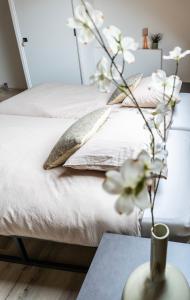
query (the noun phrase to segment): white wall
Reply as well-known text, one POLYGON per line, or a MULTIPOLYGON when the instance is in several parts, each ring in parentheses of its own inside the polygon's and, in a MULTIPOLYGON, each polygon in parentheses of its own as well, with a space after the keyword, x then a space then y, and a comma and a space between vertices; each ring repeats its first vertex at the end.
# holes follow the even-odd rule
MULTIPOLYGON (((149 28, 150 32, 155 33, 160 32, 164 34, 164 39, 160 45, 163 49, 165 54, 175 46, 178 45, 185 49, 190 49, 190 19, 189 15, 190 9, 190 0, 115 0, 93 0, 95 7, 103 11, 105 18, 105 25, 115 25, 122 29, 124 34, 135 37, 137 41, 141 42, 142 28, 147 27, 149 28)), ((180 67, 180 75, 183 81, 190 81, 190 57, 183 61, 180 67)), ((169 74, 174 72, 174 65, 170 62, 165 62, 163 67, 169 74)))
MULTIPOLYGON (((165 54, 175 46, 178 45, 185 49, 190 49, 190 35, 189 31, 190 23, 189 13, 190 9, 190 0, 104 0, 91 0, 97 9, 101 9, 104 13, 105 17, 105 25, 114 24, 121 28, 124 33, 134 37, 141 43, 141 38, 142 28, 149 27, 150 32, 161 32, 164 34, 164 38, 161 44, 165 54)), ((11 20, 7 0, 0 0, 0 84, 7 81, 11 87, 25 87, 25 81, 19 55, 11 20)), ((93 52, 92 45, 90 46, 81 46, 80 49, 84 82, 88 82, 88 78, 94 71, 93 52)), ((180 69, 180 75, 183 81, 190 81, 190 57, 182 62, 180 69)), ((165 62, 163 67, 167 70, 168 74, 174 72, 174 65, 170 62, 165 62)), ((74 0, 75 6, 79 0, 74 0)))
POLYGON ((10 87, 15 88, 25 88, 26 86, 24 75, 20 58, 17 45, 11 18, 8 4, 8 0, 0 0, 0 85, 7 82, 10 87))

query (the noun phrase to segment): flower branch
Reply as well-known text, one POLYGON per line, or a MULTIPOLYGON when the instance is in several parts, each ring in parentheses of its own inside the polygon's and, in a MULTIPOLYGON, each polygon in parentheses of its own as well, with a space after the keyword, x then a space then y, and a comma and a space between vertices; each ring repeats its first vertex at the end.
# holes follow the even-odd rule
POLYGON ((112 81, 117 88, 118 88, 128 97, 129 97, 137 109, 144 121, 146 129, 150 132, 150 153, 142 150, 136 159, 128 159, 121 167, 119 171, 111 171, 107 172, 104 187, 109 193, 119 195, 118 199, 116 203, 116 208, 119 213, 125 213, 130 214, 133 210, 135 206, 143 210, 150 206, 153 229, 155 224, 154 217, 154 209, 156 197, 161 179, 165 177, 166 162, 168 153, 166 148, 167 134, 171 124, 176 104, 178 101, 177 92, 180 88, 181 82, 178 76, 179 60, 189 54, 190 50, 183 52, 180 47, 176 47, 168 56, 164 56, 164 59, 172 59, 176 61, 176 70, 175 75, 168 77, 162 69, 152 74, 152 89, 156 90, 158 94, 156 108, 149 113, 149 119, 145 117, 145 113, 141 108, 125 78, 124 73, 126 65, 135 62, 135 57, 133 53, 138 47, 133 38, 123 36, 122 32, 116 26, 110 26, 100 31, 104 21, 103 13, 93 8, 90 3, 86 2, 85 0, 81 0, 82 5, 78 6, 75 11, 75 17, 68 20, 68 25, 73 28, 78 29, 78 38, 81 43, 86 44, 96 40, 100 46, 105 52, 106 56, 101 59, 98 63, 96 72, 90 79, 97 84, 102 92, 108 92, 112 81), (121 67, 115 60, 121 56, 122 60, 121 67), (161 138, 162 143, 156 143, 156 135, 161 138), (171 119, 167 125, 169 115, 171 119))
MULTIPOLYGON (((102 46, 102 47, 110 59, 118 73, 121 79, 123 84, 128 91, 130 96, 131 96, 133 102, 136 106, 144 121, 152 137, 153 142, 154 144, 155 138, 154 140, 154 135, 144 115, 133 94, 124 77, 123 76, 123 71, 119 71, 119 69, 113 58, 107 48, 105 44, 101 34, 94 20, 89 11, 89 7, 88 6, 84 0, 81 0, 82 3, 85 9, 86 13, 90 20, 97 34, 101 41, 101 44, 97 38, 98 43, 102 46)), ((123 47, 121 47, 122 54, 124 55, 124 59, 128 61, 129 63, 134 62, 134 58, 132 54, 127 50, 131 48, 131 49, 136 50, 138 45, 134 43, 133 39, 128 38, 124 38, 126 39, 123 39, 123 47), (123 48, 125 48, 126 49, 125 54, 123 48), (130 41, 132 45, 130 47, 130 41)), ((115 27, 113 26, 116 32, 115 32, 119 37, 122 33, 115 27)), ((104 35, 107 31, 107 29, 104 29, 104 35)), ((153 147, 153 158, 154 156, 154 145, 153 147)), ((124 91, 127 97, 128 95, 129 94, 124 91)), ((117 38, 114 35, 113 39, 117 38)), ((116 53, 119 52, 117 48, 116 53)), ((96 39, 96 34, 95 37, 96 39)))

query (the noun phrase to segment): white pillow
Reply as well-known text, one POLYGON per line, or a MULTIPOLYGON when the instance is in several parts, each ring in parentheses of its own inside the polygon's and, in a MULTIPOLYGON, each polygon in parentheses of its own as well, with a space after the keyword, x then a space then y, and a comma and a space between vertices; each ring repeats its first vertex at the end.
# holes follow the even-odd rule
POLYGON ((126 159, 131 158, 136 158, 139 153, 142 149, 148 150, 150 140, 150 136, 148 131, 144 129, 144 123, 141 116, 137 113, 136 109, 130 109, 126 110, 121 108, 116 110, 112 111, 107 121, 104 125, 87 143, 68 159, 64 165, 66 167, 70 167, 76 169, 94 170, 105 171, 111 169, 120 167, 126 159))
MULTIPOLYGON (((140 83, 137 87, 133 92, 133 94, 138 103, 140 107, 147 108, 155 108, 158 103, 158 101, 156 100, 159 95, 159 92, 155 91, 152 89, 150 89, 151 81, 152 80, 151 75, 150 77, 146 77, 142 79, 140 83)), ((126 97, 122 104, 122 106, 134 107, 135 105, 130 98, 131 97, 126 97)))

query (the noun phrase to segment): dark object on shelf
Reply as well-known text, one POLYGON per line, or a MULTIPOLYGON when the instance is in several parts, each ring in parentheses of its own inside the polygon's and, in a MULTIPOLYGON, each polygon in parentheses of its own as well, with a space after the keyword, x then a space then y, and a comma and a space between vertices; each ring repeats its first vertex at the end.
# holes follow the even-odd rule
POLYGON ((158 49, 159 42, 162 40, 163 36, 161 33, 156 33, 158 34, 152 34, 150 38, 152 43, 152 49, 158 49))
POLYGON ((144 28, 142 34, 143 32, 143 49, 149 49, 148 42, 148 28, 144 28))

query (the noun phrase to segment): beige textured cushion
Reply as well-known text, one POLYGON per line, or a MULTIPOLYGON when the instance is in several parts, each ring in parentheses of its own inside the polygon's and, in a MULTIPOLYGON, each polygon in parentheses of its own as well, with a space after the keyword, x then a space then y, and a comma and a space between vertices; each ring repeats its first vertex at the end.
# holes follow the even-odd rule
MULTIPOLYGON (((159 91, 154 90, 150 88, 152 79, 151 77, 152 76, 143 78, 138 86, 133 92, 133 94, 138 103, 140 107, 145 108, 155 108, 159 102, 156 100, 160 98, 160 94, 159 91)), ((126 99, 122 102, 122 106, 133 107, 135 107, 134 103, 131 101, 130 97, 126 97, 126 99)), ((180 93, 181 86, 179 85, 178 89, 176 91, 177 94, 180 93)))
POLYGON ((83 117, 73 124, 62 136, 54 147, 44 165, 44 169, 49 169, 57 167, 61 165, 78 149, 85 143, 86 143, 93 134, 101 127, 108 117, 111 109, 107 107, 99 109, 88 114, 83 117))
MULTIPOLYGON (((109 99, 108 103, 109 105, 122 103, 125 98, 126 98, 126 94, 122 92, 121 91, 118 87, 113 93, 109 99)), ((126 79, 126 81, 128 85, 129 86, 131 91, 134 91, 141 81, 143 74, 138 74, 131 76, 126 79)))

